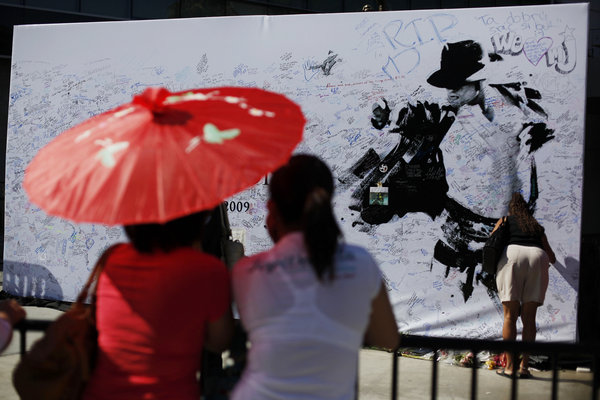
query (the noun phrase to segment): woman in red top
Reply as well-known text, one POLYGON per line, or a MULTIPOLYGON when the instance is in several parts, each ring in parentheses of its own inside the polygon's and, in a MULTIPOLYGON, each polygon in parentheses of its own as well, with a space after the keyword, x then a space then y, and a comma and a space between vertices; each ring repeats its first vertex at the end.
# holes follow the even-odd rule
POLYGON ((203 347, 219 353, 228 345, 232 330, 229 277, 225 265, 215 257, 201 251, 201 235, 208 213, 202 212, 160 224, 126 226, 125 231, 131 242, 116 247, 109 257, 99 279, 96 306, 99 351, 96 367, 83 395, 83 399, 162 399, 197 400, 200 396, 197 380, 203 347))

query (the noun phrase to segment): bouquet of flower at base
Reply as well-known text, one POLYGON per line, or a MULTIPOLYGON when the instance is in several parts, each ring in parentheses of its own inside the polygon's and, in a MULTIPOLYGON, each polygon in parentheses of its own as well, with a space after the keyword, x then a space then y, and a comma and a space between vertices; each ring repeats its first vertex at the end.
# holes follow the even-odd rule
POLYGON ((469 352, 465 354, 456 354, 455 356, 455 360, 458 365, 465 367, 472 367, 474 364, 475 360, 473 352, 469 352))
POLYGON ((502 354, 496 354, 491 356, 485 363, 487 369, 491 370, 500 367, 505 367, 506 363, 504 353, 500 353, 502 354))

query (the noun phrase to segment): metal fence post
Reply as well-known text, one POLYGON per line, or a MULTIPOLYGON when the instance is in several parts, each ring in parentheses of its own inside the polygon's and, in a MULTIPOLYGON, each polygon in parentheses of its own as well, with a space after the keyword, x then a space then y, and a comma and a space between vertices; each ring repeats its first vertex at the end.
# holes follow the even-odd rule
POLYGON ((555 352, 551 354, 552 360, 552 400, 557 400, 558 398, 558 353, 555 352))
POLYGON ((392 387, 391 398, 392 400, 396 400, 397 398, 398 376, 398 367, 399 350, 395 350, 392 354, 393 361, 392 366, 392 387))
POLYGON ((432 400, 436 400, 437 398, 437 390, 438 368, 438 364, 437 360, 438 356, 438 350, 436 349, 434 350, 433 359, 432 373, 431 392, 431 398, 432 400))
MULTIPOLYGON (((412 335, 403 335, 402 345, 409 348, 434 349, 433 354, 431 393, 431 398, 436 400, 438 389, 438 356, 441 349, 455 349, 466 350, 471 349, 474 358, 471 382, 471 399, 477 399, 478 368, 480 363, 476 355, 484 350, 513 354, 513 360, 511 382, 511 399, 517 399, 517 372, 519 368, 518 354, 523 353, 543 354, 550 356, 553 371, 552 380, 552 399, 558 399, 559 368, 560 354, 585 354, 593 359, 593 375, 592 400, 600 400, 600 344, 583 344, 563 342, 538 342, 504 341, 439 337, 412 335)), ((397 359, 401 354, 400 349, 394 353, 392 385, 392 399, 397 400, 399 385, 399 360, 397 359)))
POLYGON ((518 370, 517 366, 519 361, 518 357, 518 353, 514 350, 512 350, 512 359, 513 361, 511 379, 511 398, 512 400, 516 400, 517 398, 517 370, 518 370))
POLYGON ((471 383, 471 399, 474 400, 477 398, 477 374, 479 366, 479 362, 477 357, 478 353, 477 351, 472 351, 473 355, 473 361, 471 383))
POLYGON ((26 337, 27 327, 24 325, 19 325, 18 328, 20 335, 20 357, 24 356, 26 352, 26 337))

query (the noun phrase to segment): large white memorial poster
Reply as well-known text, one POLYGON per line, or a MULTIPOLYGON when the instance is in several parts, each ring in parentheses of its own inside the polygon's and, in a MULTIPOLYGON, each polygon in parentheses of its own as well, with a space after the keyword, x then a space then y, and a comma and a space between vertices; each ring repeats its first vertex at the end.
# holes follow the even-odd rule
MULTIPOLYGON (((552 6, 365 13, 267 17, 263 16, 31 26, 16 27, 14 37, 6 167, 6 204, 4 284, 9 293, 72 301, 100 252, 112 242, 123 239, 120 227, 77 225, 51 216, 29 203, 22 188, 23 170, 39 148, 65 129, 126 101, 149 86, 164 86, 173 91, 196 87, 235 85, 255 86, 282 93, 300 104, 308 120, 299 152, 317 153, 333 168, 337 183, 335 210, 347 241, 366 245, 380 264, 401 331, 417 334, 499 338, 502 324, 501 306, 492 280, 481 279, 481 248, 495 221, 506 212, 511 193, 520 190, 544 227, 559 260, 551 269, 546 301, 537 314, 540 340, 571 340, 575 339, 581 212, 586 62, 587 4, 552 6)), ((230 220, 244 238, 248 255, 270 248, 271 243, 264 226, 267 179, 229 200, 230 220)))

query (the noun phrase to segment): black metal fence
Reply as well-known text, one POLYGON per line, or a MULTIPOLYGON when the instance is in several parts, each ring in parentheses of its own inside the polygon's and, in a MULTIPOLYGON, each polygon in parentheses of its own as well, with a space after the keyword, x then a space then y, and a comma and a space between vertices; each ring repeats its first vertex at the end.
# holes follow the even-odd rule
MULTIPOLYGON (((474 353, 470 386, 470 399, 477 399, 478 372, 479 368, 477 354, 483 351, 498 352, 512 352, 514 360, 518 359, 518 354, 526 353, 533 355, 545 355, 550 358, 552 373, 551 400, 558 400, 559 368, 559 360, 561 356, 571 356, 578 355, 589 360, 592 365, 593 379, 591 400, 599 400, 600 384, 600 375, 598 369, 600 365, 600 344, 589 345, 557 342, 536 342, 502 341, 434 337, 411 335, 404 335, 400 345, 404 347, 423 348, 430 349, 433 353, 431 375, 431 399, 436 400, 438 396, 438 357, 440 350, 465 350, 474 353)), ((399 351, 393 354, 391 400, 398 400, 399 359, 401 355, 399 351)), ((514 362, 511 389, 511 400, 517 400, 517 377, 516 370, 518 363, 514 362)))
MULTIPOLYGON (((424 348, 429 349, 433 352, 431 376, 431 399, 436 400, 438 396, 438 356, 441 350, 465 350, 473 353, 473 364, 471 368, 470 399, 477 399, 478 372, 479 366, 477 354, 483 351, 498 352, 512 352, 515 361, 519 354, 526 353, 533 355, 545 355, 550 358, 552 373, 551 400, 558 400, 559 368, 559 360, 561 356, 571 356, 578 355, 588 359, 592 365, 593 381, 591 395, 591 400, 600 400, 600 344, 582 344, 555 342, 536 342, 502 341, 434 337, 413 335, 403 335, 401 344, 403 348, 424 348)), ((21 355, 25 354, 27 347, 26 331, 44 331, 52 321, 27 319, 18 324, 15 328, 20 332, 20 351, 21 355)), ((393 354, 391 400, 398 400, 399 358, 402 354, 398 351, 393 354)), ((511 389, 511 400, 517 400, 517 377, 516 370, 518 363, 514 362, 511 389)))
POLYGON ((17 329, 20 333, 20 354, 22 357, 25 353, 27 348, 27 339, 26 337, 27 331, 45 331, 48 327, 53 321, 49 320, 24 319, 14 327, 16 331, 17 329))

